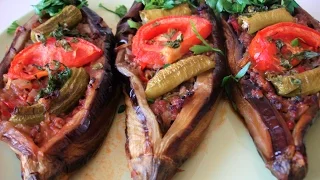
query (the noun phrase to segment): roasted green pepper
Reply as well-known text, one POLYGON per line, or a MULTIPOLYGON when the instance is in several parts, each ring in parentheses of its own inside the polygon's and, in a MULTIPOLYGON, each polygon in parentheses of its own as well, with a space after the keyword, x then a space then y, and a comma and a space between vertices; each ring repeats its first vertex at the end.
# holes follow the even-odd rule
POLYGON ((314 68, 316 69, 309 70, 302 73, 297 74, 288 76, 277 76, 269 78, 269 79, 275 87, 279 95, 287 97, 291 97, 299 95, 307 95, 314 94, 320 91, 320 68, 314 68))
POLYGON ((60 90, 59 96, 55 99, 52 100, 51 103, 49 111, 50 113, 58 115, 69 111, 77 104, 80 98, 84 95, 87 88, 88 82, 89 84, 89 76, 84 68, 71 68, 72 73, 71 76, 63 86, 60 90))
POLYGON ((190 15, 192 14, 191 9, 190 9, 188 4, 182 4, 180 5, 168 10, 162 9, 156 9, 144 10, 140 11, 140 16, 143 22, 144 23, 145 23, 152 20, 163 17, 167 16, 190 15))
POLYGON ((168 92, 176 87, 183 82, 197 75, 210 69, 214 68, 215 62, 210 57, 203 55, 199 55, 195 56, 192 56, 181 60, 165 68, 160 70, 148 83, 145 91, 147 98, 156 98, 168 92))
POLYGON ((38 103, 31 106, 26 106, 16 107, 9 121, 14 123, 17 124, 28 124, 26 125, 38 124, 45 119, 45 115, 46 110, 43 104, 38 103))
POLYGON ((248 33, 252 34, 259 30, 271 25, 282 22, 292 22, 295 20, 294 19, 288 11, 284 8, 280 8, 272 10, 263 12, 257 12, 253 14, 247 15, 243 15, 239 16, 239 22, 244 29, 248 29, 248 33))
POLYGON ((82 15, 80 10, 76 7, 72 5, 71 5, 64 7, 62 11, 58 14, 57 15, 52 17, 48 20, 31 31, 31 40, 34 42, 40 42, 41 40, 41 36, 47 37, 49 36, 51 32, 58 28, 59 24, 64 25, 66 25, 67 28, 71 28, 77 25, 82 19, 82 15))

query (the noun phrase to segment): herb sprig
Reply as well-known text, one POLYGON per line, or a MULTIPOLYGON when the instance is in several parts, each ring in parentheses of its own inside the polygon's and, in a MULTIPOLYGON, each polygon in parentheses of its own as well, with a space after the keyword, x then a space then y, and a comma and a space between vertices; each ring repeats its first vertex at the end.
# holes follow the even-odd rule
POLYGON ((212 8, 218 11, 219 12, 227 12, 233 14, 239 13, 243 13, 248 6, 253 6, 261 8, 265 6, 267 7, 270 6, 270 7, 275 6, 280 7, 284 7, 291 13, 293 13, 294 9, 294 8, 298 7, 298 4, 293 0, 206 0, 206 3, 212 8))
POLYGON ((127 9, 126 6, 122 5, 118 6, 115 10, 115 11, 112 10, 104 6, 100 3, 99 2, 99 7, 100 7, 106 10, 107 11, 115 14, 121 18, 127 13, 127 9))
POLYGON ((50 16, 54 16, 60 12, 65 6, 74 4, 77 5, 78 8, 80 8, 84 6, 88 6, 88 1, 86 0, 77 0, 73 1, 69 0, 41 0, 37 5, 33 5, 33 7, 35 11, 40 17, 46 14, 49 14, 50 16))
POLYGON ((16 22, 18 21, 13 21, 11 25, 7 28, 7 33, 12 35, 13 34, 14 34, 16 30, 20 25, 16 22))
POLYGON ((217 52, 223 55, 223 53, 220 49, 216 48, 214 48, 209 44, 207 42, 200 34, 197 30, 194 22, 192 21, 190 21, 192 31, 194 32, 196 36, 204 45, 195 45, 190 48, 190 52, 191 51, 195 54, 200 54, 206 52, 212 51, 217 52))
POLYGON ((229 83, 231 79, 232 79, 237 82, 245 75, 249 68, 251 64, 251 62, 249 62, 235 75, 237 76, 229 75, 223 78, 221 86, 224 87, 229 83))
POLYGON ((171 9, 178 5, 179 5, 183 3, 188 3, 192 5, 189 0, 136 0, 136 2, 140 2, 144 4, 145 6, 144 10, 145 8, 146 10, 150 9, 171 9))

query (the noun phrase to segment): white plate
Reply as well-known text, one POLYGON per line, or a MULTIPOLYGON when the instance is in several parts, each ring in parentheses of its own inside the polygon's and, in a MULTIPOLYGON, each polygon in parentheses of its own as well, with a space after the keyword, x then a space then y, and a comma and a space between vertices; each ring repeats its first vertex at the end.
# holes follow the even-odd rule
MULTIPOLYGON (((205 139, 194 154, 181 168, 183 171, 176 174, 173 180, 207 180, 211 179, 224 180, 271 180, 275 179, 266 168, 255 147, 249 134, 238 116, 234 113, 229 104, 226 100, 222 100, 210 126, 205 139)), ((108 135, 103 145, 96 156, 83 168, 72 175, 71 179, 76 180, 116 180, 120 179, 125 180, 130 179, 130 172, 129 172, 124 149, 125 138, 124 131, 124 114, 118 114, 108 135)), ((36 4, 38 0, 32 0, 28 1, 20 0, 16 0, 17 3, 12 4, 12 0, 0 0, 0 32, 5 30, 12 21, 17 19, 20 24, 26 22, 31 15, 31 4, 36 4)), ((306 137, 307 150, 309 159, 309 170, 306 180, 315 180, 320 178, 320 172, 318 168, 320 164, 320 144, 318 140, 320 136, 320 122, 316 122, 309 131, 306 137)), ((12 151, 2 141, 0 144, 0 180, 20 180, 20 167, 19 162, 12 151)), ((99 1, 89 0, 90 7, 103 17, 110 26, 114 28, 119 18, 112 14, 98 8, 99 1)), ((317 4, 320 3, 316 0, 297 0, 304 8, 318 19, 320 19, 320 13, 317 4)), ((7 46, 11 43, 12 37, 3 32, 0 36, 1 41, 0 46, 0 56, 2 60, 7 46)), ((132 2, 131 0, 117 0, 117 2, 113 1, 100 1, 109 8, 114 9, 117 5, 124 4, 129 8, 132 2)))

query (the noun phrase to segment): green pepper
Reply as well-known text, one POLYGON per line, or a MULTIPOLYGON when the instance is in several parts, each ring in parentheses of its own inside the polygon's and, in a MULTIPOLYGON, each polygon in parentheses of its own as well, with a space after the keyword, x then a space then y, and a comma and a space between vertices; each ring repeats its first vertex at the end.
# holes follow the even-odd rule
POLYGON ((16 107, 9 121, 14 123, 17 124, 25 124, 29 125, 38 124, 45 119, 45 115, 46 110, 43 104, 38 103, 31 106, 26 106, 16 107))
POLYGON ((48 20, 31 31, 31 40, 34 42, 41 42, 43 37, 48 37, 50 34, 52 32, 60 26, 58 25, 66 25, 67 28, 71 28, 77 25, 82 19, 82 15, 80 10, 76 7, 72 5, 71 5, 64 7, 62 11, 58 14, 57 15, 52 17, 48 20))
POLYGON ((292 22, 295 20, 294 19, 288 11, 284 8, 279 8, 273 10, 261 12, 257 12, 253 14, 239 16, 239 22, 242 26, 244 29, 248 29, 248 33, 252 34, 259 30, 271 25, 282 22, 292 22))
POLYGON ((316 69, 309 70, 302 73, 297 74, 288 76, 281 76, 281 75, 269 78, 269 79, 275 87, 279 95, 287 97, 291 97, 299 95, 309 95, 314 94, 320 91, 320 68, 314 68, 316 69))
POLYGON ((144 10, 140 11, 140 16, 143 22, 144 23, 145 23, 152 20, 163 17, 167 16, 190 15, 192 14, 191 9, 190 9, 188 4, 182 4, 180 5, 168 10, 162 9, 156 9, 144 10))
POLYGON ((213 59, 207 56, 203 55, 198 55, 196 56, 192 56, 181 60, 165 68, 160 70, 148 83, 145 91, 147 98, 156 98, 168 92, 176 87, 183 82, 199 74, 215 67, 215 63, 213 59))

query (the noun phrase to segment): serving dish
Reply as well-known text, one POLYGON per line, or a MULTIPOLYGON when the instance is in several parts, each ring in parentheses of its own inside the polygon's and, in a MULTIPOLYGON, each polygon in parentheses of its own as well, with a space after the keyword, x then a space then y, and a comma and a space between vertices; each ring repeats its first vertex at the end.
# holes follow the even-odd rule
MULTIPOLYGON (((275 179, 271 174, 264 166, 264 164, 258 154, 250 136, 238 116, 234 113, 226 99, 222 99, 215 115, 204 140, 196 152, 181 168, 181 172, 177 174, 174 179, 255 179, 269 180, 275 179)), ((117 115, 108 136, 98 154, 94 157, 90 163, 72 176, 71 179, 130 179, 130 175, 127 164, 124 148, 125 139, 124 132, 124 113, 117 115)), ((308 150, 309 160, 309 171, 306 180, 312 180, 320 177, 320 173, 317 168, 320 160, 320 145, 316 139, 319 137, 320 123, 316 122, 309 131, 306 137, 306 145, 308 150)), ((20 170, 19 163, 15 156, 4 143, 0 143, 0 169, 1 179, 20 179, 20 170)), ((113 29, 119 19, 115 16, 98 7, 98 1, 89 1, 90 7, 105 19, 109 18, 110 24, 113 29)), ((320 14, 316 9, 314 5, 318 1, 307 1, 297 0, 298 3, 318 19, 320 19, 320 14)), ((0 45, 0 55, 3 55, 6 46, 11 42, 12 37, 3 32, 0 36, 2 42, 0 45)), ((120 0, 116 2, 105 1, 101 3, 108 7, 114 8, 118 5, 123 4, 130 8, 132 2, 128 0, 120 0)), ((18 20, 18 22, 24 22, 30 17, 31 13, 18 20)), ((24 2, 27 7, 31 2, 24 2)), ((0 25, 3 31, 6 28, 0 25)), ((0 5, 0 12, 2 7, 5 7, 0 5)))

